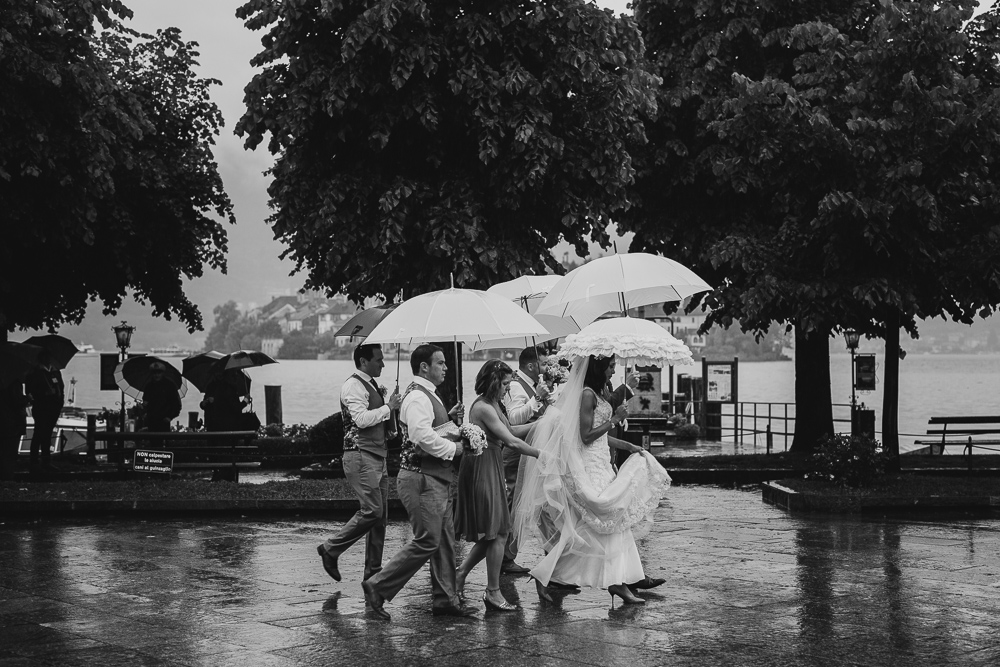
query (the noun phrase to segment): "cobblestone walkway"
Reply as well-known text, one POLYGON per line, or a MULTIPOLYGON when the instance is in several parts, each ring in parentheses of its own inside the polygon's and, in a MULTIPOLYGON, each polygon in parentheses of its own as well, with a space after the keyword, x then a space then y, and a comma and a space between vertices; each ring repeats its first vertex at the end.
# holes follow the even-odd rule
MULTIPOLYGON (((504 596, 523 605, 516 614, 482 613, 474 620, 437 618, 430 615, 429 578, 425 569, 387 606, 392 622, 368 618, 360 588, 362 544, 355 546, 340 559, 344 582, 334 583, 322 569, 314 548, 341 523, 310 518, 228 519, 53 521, 0 525, 0 666, 29 665, 271 666, 312 665, 614 665, 618 667, 653 665, 1000 665, 1000 520, 938 513, 926 519, 790 516, 761 502, 759 492, 679 485, 671 490, 657 512, 654 530, 639 544, 649 574, 666 577, 668 583, 644 594, 647 604, 612 608, 607 593, 596 589, 561 597, 552 605, 539 602, 530 578, 503 577, 504 596)), ((409 535, 407 525, 397 520, 390 528, 385 554, 392 555, 409 535)), ((470 601, 480 599, 485 585, 485 565, 480 566, 466 586, 470 601)), ((530 565, 539 555, 529 550, 519 560, 530 565)))

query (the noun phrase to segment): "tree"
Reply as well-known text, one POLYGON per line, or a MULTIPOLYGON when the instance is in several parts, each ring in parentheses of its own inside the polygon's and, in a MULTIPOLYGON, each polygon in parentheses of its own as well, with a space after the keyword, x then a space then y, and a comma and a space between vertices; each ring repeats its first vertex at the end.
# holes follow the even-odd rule
POLYGON ((308 270, 307 288, 346 293, 353 300, 447 287, 452 272, 458 286, 486 286, 521 274, 560 270, 549 250, 564 237, 584 252, 589 236, 608 245, 606 227, 615 214, 631 206, 627 186, 633 181, 632 151, 645 140, 640 115, 654 110, 653 79, 642 67, 642 41, 634 22, 581 0, 528 1, 418 0, 346 0, 334 3, 251 0, 237 11, 250 30, 269 28, 253 64, 264 68, 246 88, 247 110, 236 128, 250 150, 270 135, 268 149, 277 156, 269 192, 274 213, 268 220, 300 270, 308 270))
POLYGON ((224 191, 210 148, 223 119, 208 97, 209 88, 218 81, 195 76, 196 43, 185 42, 174 28, 143 36, 122 26, 118 20, 132 14, 119 0, 11 0, 0 7, 0 137, 0 204, 5 216, 5 239, 0 248, 0 331, 47 326, 82 320, 88 301, 102 299, 106 313, 116 312, 127 292, 152 305, 155 316, 178 316, 193 331, 201 326, 201 312, 184 294, 182 279, 201 276, 205 265, 225 270, 226 233, 219 218, 233 222, 232 206, 224 191))
POLYGON ((941 315, 967 322, 978 312, 991 312, 1000 300, 1000 275, 994 259, 1000 247, 995 155, 1000 147, 996 14, 980 17, 964 28, 975 4, 964 0, 942 3, 851 2, 697 3, 639 1, 637 12, 650 56, 664 80, 660 95, 662 113, 650 131, 651 145, 639 179, 642 207, 625 225, 637 232, 636 247, 659 250, 699 267, 719 288, 709 296, 710 323, 739 323, 743 330, 762 332, 774 323, 796 328, 796 450, 809 449, 823 433, 832 430, 828 348, 829 334, 846 326, 886 340, 886 374, 882 440, 898 452, 896 421, 899 328, 916 335, 916 319, 941 315))

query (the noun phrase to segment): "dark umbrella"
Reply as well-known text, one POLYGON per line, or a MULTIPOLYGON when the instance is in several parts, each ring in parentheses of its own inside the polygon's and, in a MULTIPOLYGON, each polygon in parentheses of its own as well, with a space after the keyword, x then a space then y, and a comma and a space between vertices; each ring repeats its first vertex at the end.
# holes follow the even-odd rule
POLYGON ((215 368, 220 371, 255 367, 277 363, 273 358, 259 351, 245 350, 241 350, 225 355, 215 362, 215 368))
POLYGON ((200 391, 204 393, 212 379, 220 372, 216 367, 216 362, 225 355, 215 350, 190 356, 182 360, 182 376, 186 379, 200 391))
POLYGON ((38 346, 44 349, 48 354, 53 366, 58 369, 64 369, 72 358, 79 352, 76 346, 67 338, 63 336, 55 334, 45 334, 31 337, 24 342, 25 344, 38 346))
POLYGON ((142 400, 144 390, 152 379, 151 366, 157 363, 162 364, 165 368, 164 376, 176 386, 181 397, 187 393, 187 384, 182 377, 180 371, 170 364, 155 356, 146 355, 128 359, 117 366, 114 375, 117 384, 124 393, 138 400, 142 400))
POLYGON ((369 308, 360 311, 348 320, 333 336, 339 337, 346 336, 364 338, 380 323, 383 318, 399 305, 398 302, 386 305, 369 308))
POLYGON ((22 382, 31 371, 48 366, 48 356, 45 350, 38 346, 15 342, 7 341, 0 348, 0 387, 6 387, 17 382, 22 382))

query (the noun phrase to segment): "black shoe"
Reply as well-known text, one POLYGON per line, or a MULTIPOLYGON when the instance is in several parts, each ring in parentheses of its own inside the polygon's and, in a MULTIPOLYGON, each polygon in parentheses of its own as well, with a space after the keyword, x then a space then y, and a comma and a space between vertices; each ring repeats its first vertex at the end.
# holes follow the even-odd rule
POLYGON ((501 569, 501 574, 526 574, 530 572, 529 568, 520 565, 513 561, 509 561, 502 564, 501 569))
POLYGON ((433 607, 432 612, 434 616, 470 617, 476 614, 476 609, 462 605, 450 605, 446 607, 433 607))
POLYGON ((366 601, 370 607, 372 612, 376 617, 386 621, 391 620, 390 614, 383 609, 384 600, 372 586, 368 581, 364 581, 361 585, 364 592, 364 596, 366 601))
POLYGON ((338 561, 326 551, 323 545, 317 546, 317 551, 321 558, 324 569, 334 580, 340 582, 342 578, 338 568, 338 561))
POLYGON ((632 584, 628 584, 628 588, 635 590, 645 590, 657 587, 665 583, 665 579, 661 578, 652 578, 647 575, 644 579, 638 582, 632 584))

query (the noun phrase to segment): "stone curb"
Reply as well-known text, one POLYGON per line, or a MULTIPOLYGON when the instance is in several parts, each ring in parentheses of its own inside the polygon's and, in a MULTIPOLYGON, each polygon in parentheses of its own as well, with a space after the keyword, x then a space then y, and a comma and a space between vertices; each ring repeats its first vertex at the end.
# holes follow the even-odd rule
POLYGON ((854 513, 883 510, 908 510, 922 512, 931 509, 992 509, 1000 507, 1000 496, 971 496, 963 497, 923 496, 915 498, 905 498, 894 496, 836 497, 799 493, 772 480, 761 484, 763 501, 791 512, 815 512, 854 513))
MULTIPOLYGON (((333 517, 354 514, 358 508, 357 499, 274 499, 176 500, 144 500, 25 501, 0 501, 0 518, 11 519, 45 516, 85 516, 117 514, 131 514, 236 513, 240 514, 278 512, 292 513, 305 512, 321 512, 333 517)), ((405 516, 405 509, 398 498, 389 498, 389 516, 405 516)))

